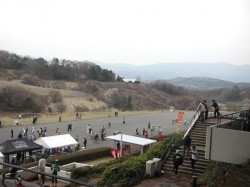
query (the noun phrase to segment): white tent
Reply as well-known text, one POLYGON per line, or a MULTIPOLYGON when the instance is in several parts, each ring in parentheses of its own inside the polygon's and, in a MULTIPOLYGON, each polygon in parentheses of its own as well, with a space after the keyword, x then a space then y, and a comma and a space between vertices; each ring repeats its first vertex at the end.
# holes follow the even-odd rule
MULTIPOLYGON (((3 162, 4 156, 0 151, 0 162, 3 162)), ((0 169, 4 168, 2 167, 4 166, 0 165, 0 169)))
POLYGON ((53 136, 43 137, 40 138, 35 141, 34 142, 38 144, 43 146, 45 148, 51 149, 53 148, 62 147, 70 145, 75 145, 79 143, 69 134, 64 134, 62 135, 57 135, 53 136))
POLYGON ((152 146, 151 145, 157 142, 156 140, 148 139, 135 136, 128 135, 122 134, 121 133, 116 135, 106 137, 107 139, 116 140, 114 141, 119 141, 122 143, 120 144, 125 143, 132 144, 141 146, 141 153, 143 153, 143 147, 148 145, 152 146))

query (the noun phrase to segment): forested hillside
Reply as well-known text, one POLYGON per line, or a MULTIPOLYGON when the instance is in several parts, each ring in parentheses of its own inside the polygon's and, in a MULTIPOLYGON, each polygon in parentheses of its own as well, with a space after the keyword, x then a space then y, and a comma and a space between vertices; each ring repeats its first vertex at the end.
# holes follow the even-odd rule
POLYGON ((250 88, 243 88, 236 86, 231 88, 223 89, 204 90, 202 91, 189 89, 178 86, 162 81, 156 81, 152 83, 142 83, 123 82, 122 78, 116 75, 110 70, 106 70, 90 62, 80 62, 65 60, 61 60, 54 58, 50 63, 42 58, 36 59, 29 57, 23 57, 0 50, 0 110, 5 111, 7 110, 15 112, 21 111, 24 112, 36 112, 57 114, 67 112, 101 111, 112 110, 166 110, 173 105, 176 109, 183 110, 195 110, 198 103, 198 101, 206 99, 209 106, 211 106, 211 99, 217 100, 221 107, 228 108, 235 105, 242 106, 249 106, 250 102, 250 88))

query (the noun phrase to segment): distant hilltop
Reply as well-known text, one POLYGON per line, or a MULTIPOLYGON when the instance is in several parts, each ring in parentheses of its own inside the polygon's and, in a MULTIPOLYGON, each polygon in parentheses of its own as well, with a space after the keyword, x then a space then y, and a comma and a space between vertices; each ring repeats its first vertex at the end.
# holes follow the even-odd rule
POLYGON ((234 83, 250 83, 250 74, 249 76, 250 69, 250 65, 235 65, 224 63, 164 63, 149 65, 140 65, 118 64, 96 63, 97 64, 104 68, 110 69, 120 76, 124 78, 135 79, 140 76, 141 81, 147 81, 164 80, 173 79, 179 77, 187 78, 194 77, 205 77, 227 81, 234 83))

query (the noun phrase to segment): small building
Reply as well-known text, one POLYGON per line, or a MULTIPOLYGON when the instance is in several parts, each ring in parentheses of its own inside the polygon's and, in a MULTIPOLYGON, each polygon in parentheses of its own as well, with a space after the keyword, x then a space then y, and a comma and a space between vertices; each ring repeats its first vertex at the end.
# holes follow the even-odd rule
POLYGON ((174 112, 175 109, 174 106, 170 106, 170 112, 174 112))

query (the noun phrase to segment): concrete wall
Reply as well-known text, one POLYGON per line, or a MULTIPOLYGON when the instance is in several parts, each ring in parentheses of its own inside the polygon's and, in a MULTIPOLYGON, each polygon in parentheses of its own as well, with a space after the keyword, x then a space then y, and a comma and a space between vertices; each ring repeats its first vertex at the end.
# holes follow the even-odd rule
MULTIPOLYGON (((84 167, 92 167, 92 165, 87 164, 83 164, 74 162, 74 163, 69 164, 61 166, 60 167, 60 171, 58 172, 58 176, 64 177, 70 179, 71 177, 71 172, 67 171, 67 170, 75 168, 84 167)), ((23 180, 25 180, 29 181, 34 179, 37 175, 37 174, 26 171, 21 170, 17 172, 25 179, 23 180)), ((45 173, 52 174, 52 171, 50 167, 45 167, 45 173)), ((38 171, 37 166, 33 167, 28 169, 30 169, 30 170, 34 171, 38 171)))
POLYGON ((210 160, 223 162, 235 164, 241 164, 245 163, 249 158, 250 160, 250 132, 222 128, 218 128, 215 126, 207 127, 206 138, 205 158, 210 160))

